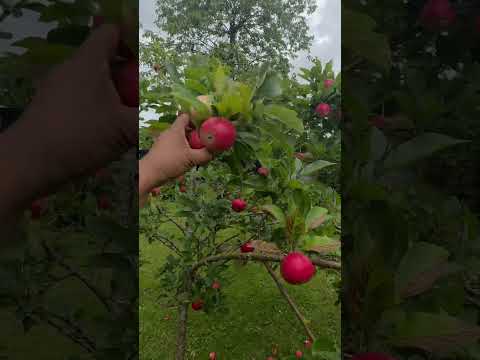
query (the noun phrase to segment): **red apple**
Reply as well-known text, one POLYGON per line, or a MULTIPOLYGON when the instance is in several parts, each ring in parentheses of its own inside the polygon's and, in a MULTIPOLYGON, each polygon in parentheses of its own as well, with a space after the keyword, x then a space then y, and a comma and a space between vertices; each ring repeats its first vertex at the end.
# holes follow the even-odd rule
POLYGON ((196 299, 191 305, 191 306, 194 311, 198 311, 202 309, 204 304, 203 300, 201 299, 196 299))
POLYGON ((182 183, 179 187, 179 191, 182 193, 185 193, 187 190, 186 186, 183 184, 182 183))
POLYGON ((210 152, 222 152, 228 150, 234 145, 236 138, 236 129, 232 122, 225 118, 219 117, 212 117, 208 119, 201 125, 199 133, 201 141, 210 152))
POLYGON ((197 131, 193 131, 189 133, 188 138, 189 143, 191 148, 194 149, 201 149, 205 147, 201 141, 199 133, 197 131))
POLYGON ((269 358, 268 356, 266 360, 275 360, 272 356, 269 356, 269 358))
POLYGON ((380 129, 383 129, 385 126, 386 125, 385 118, 383 115, 378 115, 373 117, 372 117, 369 121, 371 125, 376 127, 380 129))
POLYGON ((270 171, 269 170, 268 168, 264 167, 260 167, 257 169, 257 173, 261 176, 266 177, 268 176, 270 171))
POLYGON ((306 339, 304 342, 304 346, 308 349, 310 349, 312 346, 312 340, 310 339, 306 339))
POLYGON ((236 212, 241 212, 245 210, 247 206, 247 204, 245 200, 239 198, 232 200, 231 205, 232 209, 236 212))
POLYGON ((217 356, 216 358, 216 354, 215 352, 211 352, 209 355, 209 360, 216 360, 217 356))
POLYGON ((420 22, 427 28, 431 30, 438 30, 443 29, 450 26, 455 21, 456 17, 455 11, 448 0, 428 0, 424 6, 420 15, 420 22))
POLYGON ((324 117, 328 116, 331 110, 331 108, 329 104, 325 103, 321 103, 319 104, 318 104, 315 110, 315 111, 319 116, 324 117))
POLYGON ((255 248, 254 247, 251 242, 247 242, 242 245, 241 248, 240 247, 242 253, 248 253, 253 252, 255 248))
POLYGON ((30 207, 31 217, 34 221, 40 218, 46 213, 48 206, 48 200, 45 198, 41 198, 43 199, 38 199, 33 202, 32 203, 30 207))
POLYGON ((217 290, 220 289, 221 285, 218 281, 214 281, 212 284, 212 288, 217 290))
POLYGON ((161 191, 160 188, 161 187, 157 187, 153 189, 152 189, 150 193, 151 193, 151 195, 155 197, 159 195, 161 191))
POLYGON ((334 81, 333 79, 326 79, 324 82, 324 87, 327 89, 331 87, 332 85, 333 87, 334 81))
POLYGON ((299 359, 303 357, 303 352, 299 350, 297 350, 295 354, 295 357, 299 359))
POLYGON ((297 285, 306 283, 315 275, 316 271, 315 267, 309 258, 302 253, 298 252, 292 252, 283 258, 281 265, 281 272, 282 276, 286 282, 297 285))
POLYGON ((98 209, 103 210, 107 210, 111 209, 112 205, 109 196, 105 194, 102 194, 97 197, 97 205, 98 209))
POLYGON ((97 15, 93 16, 93 28, 96 28, 100 26, 105 23, 105 17, 100 15, 97 15))
POLYGON ((118 93, 124 105, 131 107, 139 107, 139 65, 137 61, 132 59, 123 64, 114 74, 114 82, 118 93))
POLYGON ((365 353, 354 355, 352 358, 352 360, 394 360, 391 356, 382 353, 368 352, 369 353, 365 353))

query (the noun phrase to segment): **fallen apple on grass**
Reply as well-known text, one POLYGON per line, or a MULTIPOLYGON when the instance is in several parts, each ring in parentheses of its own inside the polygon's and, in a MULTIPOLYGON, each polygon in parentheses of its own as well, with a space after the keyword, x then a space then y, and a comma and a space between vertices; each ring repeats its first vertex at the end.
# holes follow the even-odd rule
POLYGON ((202 309, 204 304, 203 300, 199 299, 198 299, 193 302, 192 302, 191 306, 194 311, 198 311, 202 309))

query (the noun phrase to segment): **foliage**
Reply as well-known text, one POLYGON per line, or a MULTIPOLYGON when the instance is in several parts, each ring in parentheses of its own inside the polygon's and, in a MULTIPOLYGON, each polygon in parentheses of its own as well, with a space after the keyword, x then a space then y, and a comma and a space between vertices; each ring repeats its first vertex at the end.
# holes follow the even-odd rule
POLYGON ((478 144, 472 141, 478 132, 475 110, 478 86, 471 81, 478 77, 478 57, 470 29, 472 21, 467 2, 457 2, 454 6, 460 17, 457 23, 450 28, 439 31, 425 30, 417 20, 424 2, 380 4, 372 1, 363 7, 352 1, 346 1, 342 10, 344 71, 343 77, 348 86, 343 89, 345 120, 342 137, 342 163, 344 211, 342 228, 344 277, 343 298, 345 352, 384 351, 399 359, 437 359, 441 358, 478 359, 478 306, 472 292, 478 278, 478 219, 471 205, 456 188, 447 188, 438 178, 455 179, 455 171, 439 174, 435 169, 435 164, 453 161, 472 161, 472 152, 478 153, 478 144), (444 72, 460 62, 462 66, 452 78, 444 72), (372 117, 382 115, 384 122, 372 127, 372 117), (467 47, 461 51, 455 49, 462 44, 467 47))
POLYGON ((286 73, 289 69, 289 57, 301 50, 306 50, 311 46, 312 37, 308 35, 308 27, 304 16, 311 13, 317 8, 313 0, 280 1, 253 1, 249 0, 235 1, 218 1, 199 2, 190 0, 170 1, 157 1, 157 18, 156 25, 167 34, 169 46, 179 54, 186 56, 194 54, 203 54, 218 57, 222 62, 231 66, 235 76, 268 61, 278 69, 286 73))

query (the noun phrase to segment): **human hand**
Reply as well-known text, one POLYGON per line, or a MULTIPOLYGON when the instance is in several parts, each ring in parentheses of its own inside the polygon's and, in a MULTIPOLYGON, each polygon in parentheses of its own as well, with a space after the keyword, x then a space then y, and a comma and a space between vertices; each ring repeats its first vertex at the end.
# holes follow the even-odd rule
POLYGON ((212 159, 212 155, 205 148, 201 149, 192 149, 189 144, 187 138, 186 133, 189 126, 189 114, 181 114, 170 128, 162 133, 156 140, 148 154, 140 161, 139 170, 139 186, 140 196, 148 192, 155 187, 177 178, 182 175, 196 165, 202 165, 207 163, 212 159))
POLYGON ((54 68, 40 84, 31 103, 22 116, 10 129, 0 136, 0 173, 9 173, 9 186, 18 186, 23 198, 8 200, 25 202, 77 176, 89 173, 117 159, 130 148, 138 143, 138 108, 128 107, 123 105, 112 80, 112 67, 120 40, 119 29, 113 25, 104 25, 94 31, 81 47, 68 60, 54 68))

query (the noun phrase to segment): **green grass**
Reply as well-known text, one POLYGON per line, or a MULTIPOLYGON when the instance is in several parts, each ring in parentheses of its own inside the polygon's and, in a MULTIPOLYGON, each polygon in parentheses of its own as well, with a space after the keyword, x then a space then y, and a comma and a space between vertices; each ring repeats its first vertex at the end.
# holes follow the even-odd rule
MULTIPOLYGON (((252 263, 245 266, 232 265, 228 272, 231 283, 222 285, 227 297, 228 314, 219 313, 207 315, 202 312, 189 311, 187 359, 208 359, 208 353, 215 350, 220 360, 263 360, 270 354, 273 346, 278 345, 279 353, 284 356, 291 355, 298 349, 302 349, 306 336, 301 326, 269 275, 261 265, 252 263)), ((168 250, 158 243, 149 244, 145 241, 141 241, 140 246, 143 258, 147 263, 140 268, 140 359, 145 360, 163 360, 174 359, 177 318, 176 308, 164 305, 165 299, 158 300, 158 285, 154 275, 168 254, 168 250)), ((319 271, 312 282, 302 286, 288 286, 288 291, 295 300, 306 317, 311 320, 311 327, 315 334, 330 336, 340 342, 340 307, 335 304, 337 296, 324 271, 319 271)))

